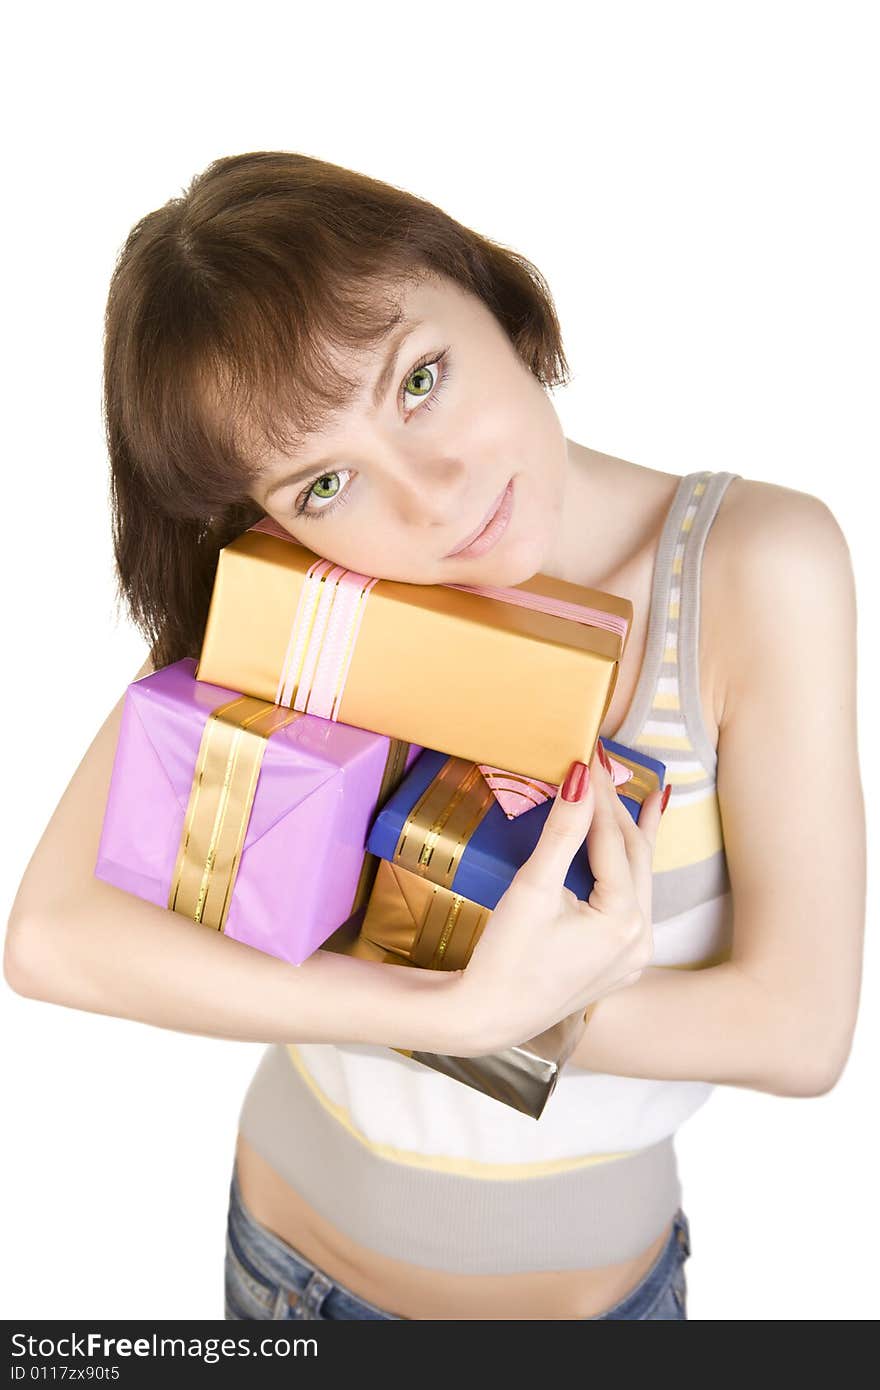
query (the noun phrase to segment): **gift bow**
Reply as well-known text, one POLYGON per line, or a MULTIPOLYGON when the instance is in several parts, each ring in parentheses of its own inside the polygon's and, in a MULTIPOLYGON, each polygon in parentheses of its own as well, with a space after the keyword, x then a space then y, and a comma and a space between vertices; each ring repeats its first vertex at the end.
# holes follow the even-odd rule
MULTIPOLYGON (((513 819, 557 794, 558 785, 520 776, 489 765, 479 765, 479 769, 508 818, 513 819)), ((626 767, 609 754, 614 785, 619 786, 632 778, 632 769, 626 767)))

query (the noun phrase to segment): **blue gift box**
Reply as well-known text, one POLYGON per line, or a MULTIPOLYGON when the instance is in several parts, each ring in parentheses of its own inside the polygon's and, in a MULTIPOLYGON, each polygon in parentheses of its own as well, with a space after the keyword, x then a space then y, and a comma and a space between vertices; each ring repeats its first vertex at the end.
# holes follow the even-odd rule
MULTIPOLYGON (((512 820, 508 819, 475 763, 426 748, 418 757, 394 794, 388 799, 374 821, 367 840, 367 850, 487 908, 494 909, 518 868, 530 857, 553 805, 551 798, 512 820)), ((665 764, 640 751, 603 738, 603 747, 619 762, 632 769, 633 776, 616 790, 634 821, 638 821, 644 799, 651 791, 664 788, 665 764)), ((564 884, 582 900, 588 899, 594 884, 585 851, 575 854, 564 884)))

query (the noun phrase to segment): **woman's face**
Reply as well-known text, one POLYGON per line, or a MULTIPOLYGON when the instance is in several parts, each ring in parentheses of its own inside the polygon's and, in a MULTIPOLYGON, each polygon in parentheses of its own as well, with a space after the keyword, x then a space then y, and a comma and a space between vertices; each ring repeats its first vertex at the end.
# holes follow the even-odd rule
POLYGON ((521 361, 499 323, 481 301, 444 277, 409 288, 402 302, 404 318, 377 352, 348 360, 353 379, 366 383, 329 430, 309 436, 295 458, 277 455, 266 461, 251 496, 300 543, 325 558, 364 574, 415 583, 516 584, 538 573, 560 523, 566 475, 567 442, 547 391, 521 361), (483 528, 510 484, 507 497, 473 553, 453 554, 483 528), (387 365, 383 388, 375 401, 373 391, 387 365))

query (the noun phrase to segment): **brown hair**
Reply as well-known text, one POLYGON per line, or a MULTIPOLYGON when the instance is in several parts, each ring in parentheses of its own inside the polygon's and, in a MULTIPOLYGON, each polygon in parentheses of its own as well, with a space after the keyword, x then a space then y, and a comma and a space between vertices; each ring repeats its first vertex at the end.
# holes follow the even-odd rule
POLYGON ((385 338, 401 315, 395 293, 405 281, 445 275, 482 300, 505 329, 518 355, 545 387, 565 384, 569 373, 551 293, 537 268, 524 257, 478 234, 415 195, 351 170, 294 152, 253 152, 214 160, 185 190, 134 224, 114 265, 105 313, 103 390, 118 601, 124 600, 135 624, 149 641, 155 667, 199 654, 219 550, 265 513, 249 496, 263 448, 288 452, 342 408, 352 387, 329 357, 329 347, 368 348, 385 338))

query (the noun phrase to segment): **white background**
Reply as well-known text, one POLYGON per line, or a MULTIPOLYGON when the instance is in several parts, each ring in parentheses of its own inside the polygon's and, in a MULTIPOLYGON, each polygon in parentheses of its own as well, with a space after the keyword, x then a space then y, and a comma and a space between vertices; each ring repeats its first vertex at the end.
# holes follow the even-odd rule
MULTIPOLYGON (((833 509, 849 541, 859 591, 861 751, 870 818, 877 765, 876 558, 878 435, 877 9, 871 3, 679 3, 354 5, 338 1, 323 12, 300 5, 41 6, 7 19, 4 90, 5 488, 3 563, 5 674, 2 921, 34 846, 85 748, 145 656, 144 642, 114 609, 105 452, 100 414, 101 320, 113 259, 134 220, 176 194, 214 157, 258 149, 291 149, 349 166, 426 196, 463 222, 529 256, 549 279, 575 381, 554 397, 568 437, 651 468, 730 470, 818 495, 833 509)), ((220 1317, 227 1190, 239 1104, 263 1046, 199 1038, 23 999, 2 983, 2 1315, 21 1318, 220 1317)), ((876 1085, 878 986, 872 891, 860 1022, 846 1074, 827 1097, 798 1100, 721 1087, 677 1139, 693 1251, 688 1270, 691 1319, 865 1319, 877 1317, 876 1085)), ((803 795, 821 796, 803 748, 803 795)), ((768 771, 766 794, 786 806, 768 771)))

